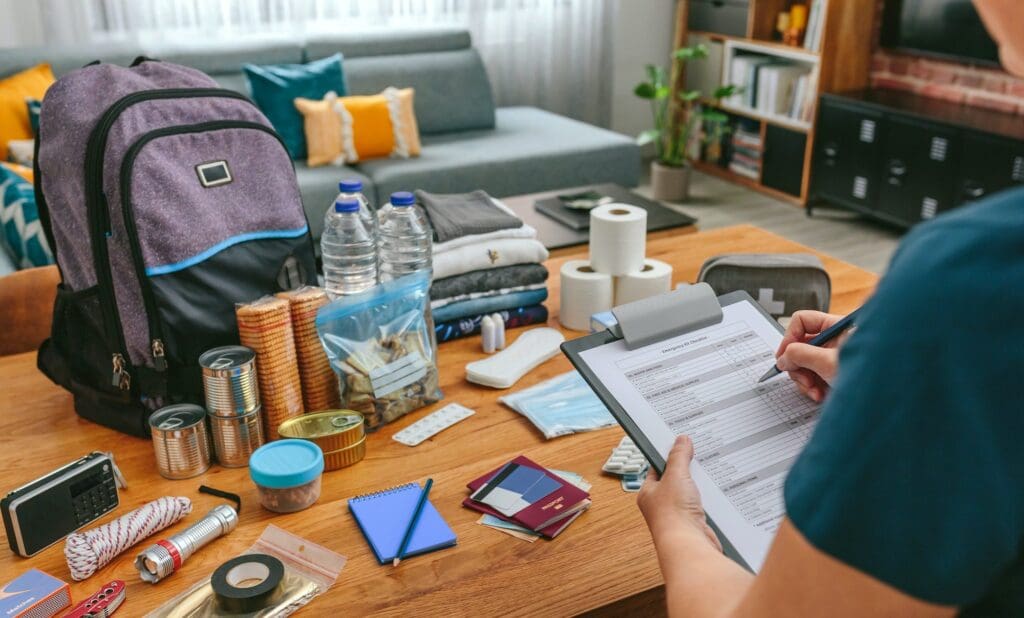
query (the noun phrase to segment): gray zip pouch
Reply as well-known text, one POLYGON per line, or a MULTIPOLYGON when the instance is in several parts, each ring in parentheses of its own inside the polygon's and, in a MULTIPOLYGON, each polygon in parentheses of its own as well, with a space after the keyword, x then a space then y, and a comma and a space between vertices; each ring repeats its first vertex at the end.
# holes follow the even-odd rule
POLYGON ((726 254, 713 257, 705 261, 700 270, 697 281, 708 283, 718 296, 740 290, 747 292, 771 315, 776 318, 788 316, 799 310, 828 311, 831 297, 831 280, 820 259, 812 254, 726 254))

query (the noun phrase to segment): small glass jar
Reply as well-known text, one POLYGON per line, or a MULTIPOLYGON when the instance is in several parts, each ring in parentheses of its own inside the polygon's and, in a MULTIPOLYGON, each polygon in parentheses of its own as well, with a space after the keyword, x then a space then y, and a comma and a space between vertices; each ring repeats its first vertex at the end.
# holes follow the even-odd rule
POLYGON ((324 458, 321 448, 314 443, 299 439, 285 439, 266 444, 255 451, 249 461, 250 476, 257 488, 262 506, 269 510, 280 513, 290 513, 308 508, 318 500, 321 492, 321 480, 324 467, 324 458))

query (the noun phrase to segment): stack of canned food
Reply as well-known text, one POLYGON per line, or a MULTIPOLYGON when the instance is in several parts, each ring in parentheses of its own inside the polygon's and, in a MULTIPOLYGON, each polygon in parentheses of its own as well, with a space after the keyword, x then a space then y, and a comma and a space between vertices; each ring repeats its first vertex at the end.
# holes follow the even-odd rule
POLYGON ((261 409, 254 351, 244 346, 225 346, 208 350, 198 359, 202 370, 206 404, 217 459, 224 467, 243 467, 247 465, 250 455, 264 443, 261 409))

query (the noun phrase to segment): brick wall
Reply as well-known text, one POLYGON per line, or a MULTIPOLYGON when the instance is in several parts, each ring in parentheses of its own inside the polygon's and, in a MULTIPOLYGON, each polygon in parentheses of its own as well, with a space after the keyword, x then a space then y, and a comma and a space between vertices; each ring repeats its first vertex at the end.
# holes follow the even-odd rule
MULTIPOLYGON (((978 67, 957 63, 893 53, 880 49, 878 43, 878 27, 876 27, 871 73, 871 87, 913 91, 928 97, 1006 112, 1024 115, 1024 79, 1015 77, 1002 70, 978 67)), ((876 26, 880 26, 883 1, 879 1, 876 26)))

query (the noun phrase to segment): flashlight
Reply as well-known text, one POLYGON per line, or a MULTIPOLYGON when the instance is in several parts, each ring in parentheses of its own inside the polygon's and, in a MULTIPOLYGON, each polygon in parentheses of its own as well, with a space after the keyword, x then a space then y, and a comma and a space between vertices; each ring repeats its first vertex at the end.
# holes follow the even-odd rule
POLYGON ((138 555, 134 563, 142 579, 150 583, 156 583, 179 569, 183 563, 199 549, 217 538, 234 530, 238 523, 238 514, 228 505, 223 504, 213 507, 206 516, 191 526, 167 539, 161 539, 138 555))

